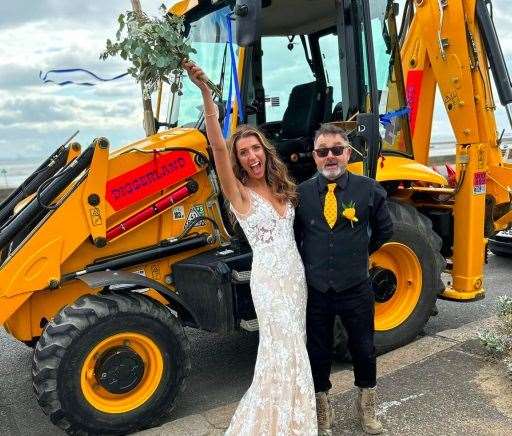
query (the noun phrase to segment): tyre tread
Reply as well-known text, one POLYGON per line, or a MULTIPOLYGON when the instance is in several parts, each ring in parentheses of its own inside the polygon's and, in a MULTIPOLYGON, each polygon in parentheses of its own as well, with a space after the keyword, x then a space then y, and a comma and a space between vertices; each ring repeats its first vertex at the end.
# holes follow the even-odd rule
MULTIPOLYGON (((191 366, 190 357, 190 345, 183 328, 177 319, 161 304, 141 294, 108 293, 99 295, 85 295, 78 298, 75 302, 61 310, 46 326, 34 350, 32 366, 33 386, 38 402, 53 423, 70 434, 90 434, 90 429, 84 427, 79 423, 73 422, 63 409, 59 399, 57 386, 58 370, 67 349, 78 336, 101 320, 122 313, 144 314, 163 323, 169 328, 183 348, 183 352, 180 358, 182 363, 178 368, 177 383, 178 387, 177 392, 181 391, 191 366)), ((172 403, 164 414, 161 410, 156 411, 157 416, 148 416, 146 420, 140 423, 141 427, 152 426, 160 422, 171 409, 172 403)))
POLYGON ((392 200, 388 200, 388 207, 394 223, 399 222, 416 228, 418 232, 422 233, 425 237, 434 253, 436 265, 434 273, 434 279, 436 282, 436 290, 438 295, 446 288, 441 277, 441 273, 446 269, 446 260, 441 253, 442 239, 433 229, 431 220, 411 205, 392 200))

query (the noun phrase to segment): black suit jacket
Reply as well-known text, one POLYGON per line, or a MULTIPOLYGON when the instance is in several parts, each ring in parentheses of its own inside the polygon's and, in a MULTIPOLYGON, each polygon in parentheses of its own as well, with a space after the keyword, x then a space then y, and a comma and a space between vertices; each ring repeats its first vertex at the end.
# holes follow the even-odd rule
POLYGON ((328 180, 320 173, 298 186, 299 200, 295 216, 295 232, 297 244, 305 266, 306 278, 309 287, 322 292, 330 290, 341 291, 361 283, 368 278, 368 257, 392 236, 392 222, 386 203, 386 192, 375 180, 347 172, 336 180, 335 196, 337 200, 338 218, 332 230, 327 223, 323 214, 324 202, 328 180), (354 202, 358 222, 352 222, 342 215, 344 208, 354 202))

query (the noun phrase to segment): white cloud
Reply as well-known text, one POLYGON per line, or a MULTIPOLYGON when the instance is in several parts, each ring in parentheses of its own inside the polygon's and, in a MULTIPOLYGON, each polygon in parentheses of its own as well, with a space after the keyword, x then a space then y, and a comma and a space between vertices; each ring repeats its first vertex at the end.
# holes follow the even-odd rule
MULTIPOLYGON (((0 159, 30 157, 41 159, 75 131, 80 130, 81 141, 87 145, 95 136, 107 136, 116 147, 143 137, 140 87, 131 76, 90 88, 75 86, 58 86, 54 84, 44 84, 39 77, 39 72, 51 69, 74 68, 85 68, 103 77, 111 77, 126 71, 128 64, 120 59, 99 60, 99 54, 104 50, 106 39, 115 37, 117 15, 132 6, 128 0, 94 1, 79 4, 62 0, 45 0, 41 1, 19 0, 15 2, 0 2, 0 138, 0 159)), ((142 8, 155 15, 161 3, 157 1, 142 0, 142 8)))
MULTIPOLYGON (((91 88, 73 86, 61 87, 51 84, 43 84, 38 76, 40 71, 56 68, 83 67, 107 78, 126 71, 127 64, 119 59, 100 60, 99 55, 104 48, 106 39, 114 37, 117 26, 116 20, 119 13, 131 7, 129 0, 92 1, 79 3, 65 0, 18 0, 14 2, 0 1, 0 159, 32 156, 41 159, 79 128, 80 132, 79 140, 86 145, 96 136, 107 136, 114 147, 137 140, 143 136, 140 86, 130 77, 91 88)), ((494 14, 504 53, 512 68, 512 7, 508 0, 494 0, 494 14)), ((302 59, 295 64, 285 63, 279 57, 274 66, 272 75, 265 79, 276 90, 281 88, 280 84, 307 68, 302 59)), ((445 139, 452 137, 451 128, 442 106, 437 104, 432 134, 433 138, 445 139)), ((155 16, 158 12, 161 0, 142 0, 142 8, 155 16)), ((499 128, 509 128, 506 117, 503 111, 497 113, 499 128)), ((182 104, 196 106, 200 102, 184 97, 182 104)), ((295 56, 302 56, 302 49, 299 43, 294 50, 295 56)), ((283 96, 281 104, 286 105, 287 97, 283 96)))

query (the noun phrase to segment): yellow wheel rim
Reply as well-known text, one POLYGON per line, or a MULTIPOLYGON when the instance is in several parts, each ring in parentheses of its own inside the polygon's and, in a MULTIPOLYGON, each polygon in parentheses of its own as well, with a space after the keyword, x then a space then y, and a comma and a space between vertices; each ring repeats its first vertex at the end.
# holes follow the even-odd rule
POLYGON ((162 353, 156 343, 148 337, 137 333, 127 332, 114 335, 103 340, 99 343, 89 352, 84 361, 81 373, 81 386, 82 392, 87 401, 96 409, 102 412, 114 414, 126 413, 139 407, 147 401, 154 393, 158 387, 162 378, 164 369, 162 353), (127 347, 139 356, 144 364, 144 371, 141 379, 130 391, 119 394, 110 392, 101 385, 95 372, 98 360, 108 352, 119 347, 127 347))
POLYGON ((413 312, 418 303, 421 294, 422 284, 422 271, 420 261, 414 252, 408 246, 395 242, 384 244, 377 252, 372 255, 371 263, 372 267, 377 266, 392 271, 396 277, 397 283, 396 290, 390 299, 382 303, 377 302, 375 308, 375 331, 382 331, 390 330, 397 327, 403 323, 413 312))

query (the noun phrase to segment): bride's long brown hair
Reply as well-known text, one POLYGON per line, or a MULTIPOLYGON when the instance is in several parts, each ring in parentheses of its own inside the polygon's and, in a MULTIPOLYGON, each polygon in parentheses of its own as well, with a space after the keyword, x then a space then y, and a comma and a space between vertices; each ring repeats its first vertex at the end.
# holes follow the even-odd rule
POLYGON ((245 185, 248 179, 248 175, 241 165, 238 159, 236 145, 241 138, 246 138, 252 136, 256 137, 262 146, 264 150, 266 158, 265 171, 265 179, 273 195, 282 202, 288 200, 295 206, 297 205, 298 197, 295 184, 290 177, 286 166, 278 156, 275 147, 267 140, 262 132, 253 126, 247 125, 241 125, 236 130, 228 141, 228 147, 233 170, 236 177, 241 183, 245 185))

